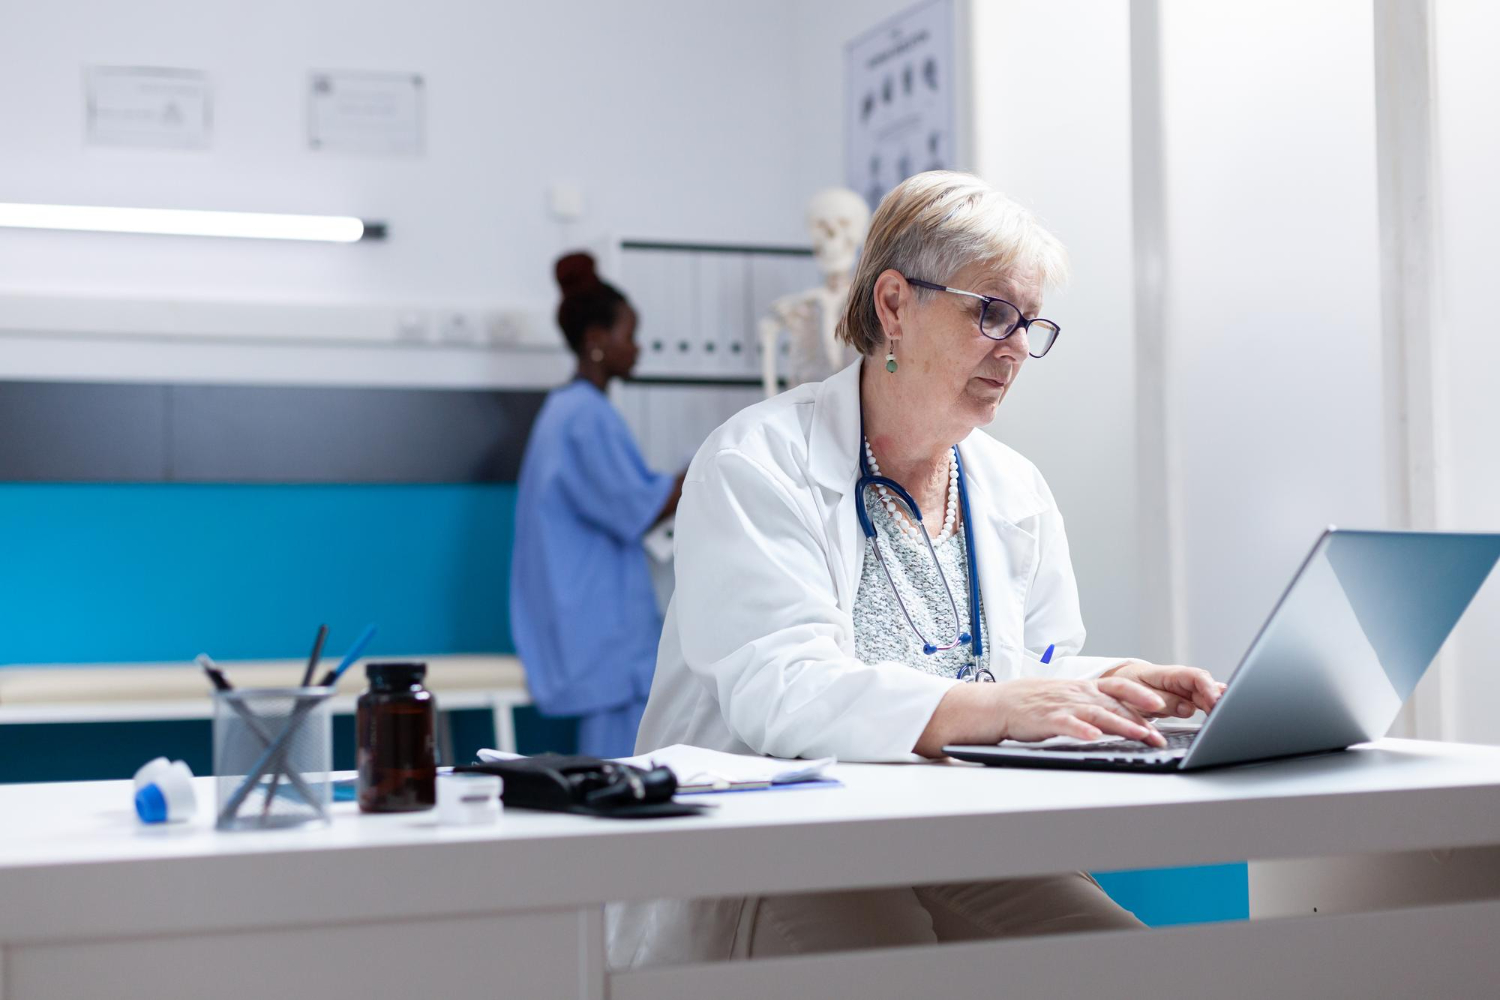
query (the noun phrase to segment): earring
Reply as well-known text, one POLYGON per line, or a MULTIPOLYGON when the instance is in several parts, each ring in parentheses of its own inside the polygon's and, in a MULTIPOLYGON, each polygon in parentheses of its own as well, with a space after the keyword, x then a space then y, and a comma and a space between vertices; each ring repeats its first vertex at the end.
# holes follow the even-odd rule
POLYGON ((888 373, 896 373, 898 365, 893 351, 887 353, 885 367, 888 373))
POLYGON ((590 357, 593 362, 598 363, 604 361, 605 353, 602 349, 595 347, 590 353, 590 357))

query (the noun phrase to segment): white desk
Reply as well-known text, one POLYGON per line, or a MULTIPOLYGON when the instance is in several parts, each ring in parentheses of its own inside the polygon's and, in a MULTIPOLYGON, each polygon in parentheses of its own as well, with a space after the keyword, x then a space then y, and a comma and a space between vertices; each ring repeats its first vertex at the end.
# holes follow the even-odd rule
POLYGON ((1455 892, 1416 907, 1120 933, 1064 936, 647 970, 605 976, 600 903, 609 899, 746 894, 1003 877, 1077 869, 1123 869, 1261 859, 1330 858, 1500 844, 1500 748, 1386 741, 1345 754, 1188 776, 991 770, 972 766, 840 766, 845 788, 725 795, 712 817, 629 823, 511 810, 496 827, 440 830, 426 816, 360 817, 345 804, 332 827, 268 833, 215 834, 205 826, 147 830, 134 824, 125 782, 0 786, 0 999, 160 998, 453 996, 658 998, 879 997, 1006 995, 1024 997, 1136 995, 1157 989, 1188 989, 1196 996, 1460 996, 1492 987, 1500 970, 1500 900, 1485 892, 1455 892))

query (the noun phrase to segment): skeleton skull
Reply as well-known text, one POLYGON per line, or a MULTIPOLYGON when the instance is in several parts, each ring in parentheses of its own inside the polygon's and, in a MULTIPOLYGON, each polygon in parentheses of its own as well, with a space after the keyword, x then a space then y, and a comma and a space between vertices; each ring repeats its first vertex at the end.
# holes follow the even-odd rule
POLYGON ((852 271, 857 254, 866 236, 870 220, 870 210, 862 197, 853 191, 842 188, 830 188, 819 192, 810 200, 807 211, 807 223, 818 267, 825 276, 843 276, 852 271))

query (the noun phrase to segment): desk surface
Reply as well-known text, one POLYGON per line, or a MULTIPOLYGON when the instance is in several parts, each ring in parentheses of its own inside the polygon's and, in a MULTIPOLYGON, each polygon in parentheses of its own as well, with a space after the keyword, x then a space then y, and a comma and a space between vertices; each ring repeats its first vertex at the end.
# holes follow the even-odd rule
POLYGON ((728 895, 1010 876, 1080 868, 1119 869, 1491 844, 1500 828, 1500 748, 1387 740, 1334 755, 1182 775, 990 769, 974 765, 840 765, 833 771, 846 787, 716 795, 711 816, 655 821, 615 821, 513 810, 487 828, 440 829, 429 814, 361 817, 350 803, 337 804, 332 826, 260 833, 217 834, 208 826, 213 779, 200 779, 200 822, 146 829, 135 822, 126 781, 0 786, 0 942, 285 924, 289 908, 303 921, 493 912, 658 896, 728 895))

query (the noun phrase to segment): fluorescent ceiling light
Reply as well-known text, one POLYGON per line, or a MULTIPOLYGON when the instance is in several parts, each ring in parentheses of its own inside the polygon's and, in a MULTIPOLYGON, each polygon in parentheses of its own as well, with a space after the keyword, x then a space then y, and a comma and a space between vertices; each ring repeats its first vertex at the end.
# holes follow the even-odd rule
POLYGON ((194 236, 207 236, 353 243, 365 239, 382 239, 385 235, 385 225, 350 217, 164 209, 152 209, 0 203, 0 227, 194 236))

